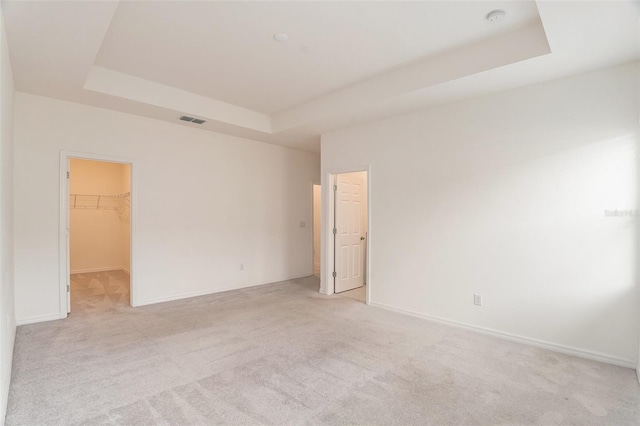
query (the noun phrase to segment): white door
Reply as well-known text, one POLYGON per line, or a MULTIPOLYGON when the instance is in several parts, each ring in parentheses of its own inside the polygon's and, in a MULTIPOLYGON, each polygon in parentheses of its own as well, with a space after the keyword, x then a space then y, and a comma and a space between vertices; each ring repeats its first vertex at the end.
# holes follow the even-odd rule
POLYGON ((321 204, 321 186, 313 184, 313 189, 313 272, 315 276, 320 277, 321 261, 321 211, 322 213, 321 204))
POLYGON ((337 175, 337 185, 335 197, 335 226, 336 230, 335 247, 335 292, 338 293, 360 287, 364 285, 363 268, 364 257, 363 252, 365 230, 362 227, 364 181, 361 177, 350 174, 337 175))

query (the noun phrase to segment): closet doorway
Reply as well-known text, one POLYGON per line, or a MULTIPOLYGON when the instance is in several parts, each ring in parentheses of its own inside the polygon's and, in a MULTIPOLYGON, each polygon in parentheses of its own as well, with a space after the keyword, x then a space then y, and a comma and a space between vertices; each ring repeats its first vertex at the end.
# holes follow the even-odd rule
POLYGON ((75 313, 79 314, 114 311, 120 308, 131 306, 131 213, 131 177, 132 165, 128 163, 81 158, 69 157, 66 162, 67 166, 66 181, 67 206, 66 241, 67 266, 66 279, 66 313, 75 313))

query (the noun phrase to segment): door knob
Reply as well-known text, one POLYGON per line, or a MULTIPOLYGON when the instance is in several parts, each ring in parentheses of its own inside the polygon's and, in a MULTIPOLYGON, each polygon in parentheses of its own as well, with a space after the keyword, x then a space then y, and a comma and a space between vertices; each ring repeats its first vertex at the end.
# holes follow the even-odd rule
POLYGON ((361 240, 365 240, 365 237, 361 236, 360 239, 361 240))

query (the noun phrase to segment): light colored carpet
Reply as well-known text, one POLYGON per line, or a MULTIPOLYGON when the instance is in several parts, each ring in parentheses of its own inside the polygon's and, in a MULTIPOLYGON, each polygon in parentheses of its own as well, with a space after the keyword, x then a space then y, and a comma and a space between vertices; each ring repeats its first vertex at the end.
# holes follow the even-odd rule
POLYGON ((90 312, 116 310, 118 307, 130 306, 130 279, 129 274, 121 270, 116 270, 112 271, 75 274, 71 274, 70 278, 71 298, 71 314, 83 312, 90 312))
POLYGON ((148 425, 268 424, 283 425, 316 424, 489 425, 638 425, 640 420, 640 389, 633 370, 592 362, 370 307, 345 297, 319 295, 317 278, 309 278, 138 308, 122 307, 115 311, 80 313, 63 320, 18 327, 6 425, 95 425, 99 424, 148 425))
POLYGON ((350 298, 359 301, 363 303, 366 303, 366 285, 361 286, 355 289, 339 293, 337 293, 341 296, 350 298))

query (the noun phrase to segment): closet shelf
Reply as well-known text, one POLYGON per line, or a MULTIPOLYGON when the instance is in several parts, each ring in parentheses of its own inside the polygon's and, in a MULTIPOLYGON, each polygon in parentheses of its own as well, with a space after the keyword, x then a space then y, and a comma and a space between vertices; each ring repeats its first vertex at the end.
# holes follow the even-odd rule
POLYGON ((83 194, 70 194, 70 207, 73 209, 96 209, 119 210, 126 208, 130 208, 130 192, 111 195, 83 194))

